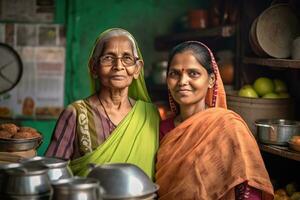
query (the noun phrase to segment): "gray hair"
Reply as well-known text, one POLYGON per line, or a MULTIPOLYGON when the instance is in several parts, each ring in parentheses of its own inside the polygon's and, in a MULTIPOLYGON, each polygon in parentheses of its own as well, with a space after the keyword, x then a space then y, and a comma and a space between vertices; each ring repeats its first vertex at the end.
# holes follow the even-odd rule
POLYGON ((91 57, 94 61, 98 60, 103 50, 104 44, 110 39, 114 37, 123 36, 127 37, 130 41, 132 44, 133 49, 133 53, 134 57, 139 58, 138 52, 137 45, 133 36, 127 31, 123 29, 118 28, 114 28, 105 33, 104 34, 104 35, 97 43, 93 51, 93 53, 91 57))

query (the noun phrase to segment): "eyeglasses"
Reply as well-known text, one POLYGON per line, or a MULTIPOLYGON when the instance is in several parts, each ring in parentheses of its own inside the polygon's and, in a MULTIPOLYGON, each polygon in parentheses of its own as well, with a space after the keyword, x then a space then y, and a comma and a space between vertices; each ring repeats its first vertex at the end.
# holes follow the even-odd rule
POLYGON ((132 56, 127 55, 120 57, 118 57, 110 55, 105 55, 100 57, 100 64, 101 64, 105 66, 111 66, 116 63, 118 59, 120 59, 122 63, 125 67, 129 67, 134 65, 138 59, 139 58, 136 58, 132 56))

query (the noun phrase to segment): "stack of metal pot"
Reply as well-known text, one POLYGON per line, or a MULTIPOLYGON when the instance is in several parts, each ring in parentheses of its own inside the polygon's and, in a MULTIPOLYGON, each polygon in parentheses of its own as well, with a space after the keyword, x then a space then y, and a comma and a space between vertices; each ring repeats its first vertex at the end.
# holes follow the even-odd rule
POLYGON ((156 199, 156 193, 158 189, 158 185, 154 184, 148 176, 138 167, 132 164, 120 163, 100 165, 91 165, 91 170, 87 178, 77 177, 73 177, 71 171, 68 167, 68 161, 54 158, 40 157, 22 160, 20 163, 0 164, 0 199, 29 200, 65 200, 69 199, 76 200, 132 200, 151 200, 156 199))
POLYGON ((0 167, 0 199, 13 199, 36 200, 34 199, 48 200, 52 198, 52 189, 51 182, 63 178, 69 178, 73 176, 71 171, 68 167, 68 161, 60 159, 55 158, 41 157, 32 157, 34 158, 24 159, 19 162, 21 163, 1 164, 0 167))
POLYGON ((68 161, 56 158, 44 157, 33 157, 35 158, 25 159, 21 160, 21 163, 26 165, 28 164, 36 166, 40 166, 41 165, 47 167, 47 174, 51 184, 52 188, 51 199, 54 200, 66 200, 70 199, 75 200, 101 200, 100 193, 100 185, 98 180, 87 178, 73 177, 72 172, 68 166, 68 161))

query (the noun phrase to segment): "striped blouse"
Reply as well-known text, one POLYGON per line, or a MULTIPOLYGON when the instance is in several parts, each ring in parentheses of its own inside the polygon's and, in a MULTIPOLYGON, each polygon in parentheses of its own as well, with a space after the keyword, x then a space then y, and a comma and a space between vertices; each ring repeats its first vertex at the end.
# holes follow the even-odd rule
MULTIPOLYGON (((71 104, 62 112, 57 122, 56 126, 54 130, 50 144, 46 152, 46 156, 63 158, 64 159, 75 159, 84 155, 85 153, 80 150, 79 145, 79 140, 76 133, 77 123, 77 113, 75 107, 71 104)), ((95 126, 96 133, 90 133, 92 134, 96 134, 97 141, 93 141, 94 145, 92 147, 92 151, 96 148, 101 144, 109 137, 111 133, 116 127, 105 115, 100 109, 100 103, 95 94, 94 95, 84 100, 89 107, 88 112, 91 112, 92 119, 95 126)))

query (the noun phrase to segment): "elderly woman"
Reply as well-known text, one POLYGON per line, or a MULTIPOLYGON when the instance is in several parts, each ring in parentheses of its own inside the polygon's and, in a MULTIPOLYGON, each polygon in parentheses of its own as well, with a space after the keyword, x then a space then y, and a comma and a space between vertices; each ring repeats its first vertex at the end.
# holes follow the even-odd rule
POLYGON ((87 176, 88 170, 88 163, 97 163, 95 164, 122 162, 135 164, 141 168, 151 177, 154 175, 155 155, 158 148, 158 137, 159 115, 155 106, 151 103, 147 92, 143 75, 143 69, 144 63, 136 42, 132 35, 125 30, 116 28, 105 31, 101 34, 96 41, 89 60, 89 69, 94 87, 94 94, 82 100, 77 101, 68 106, 61 115, 57 123, 51 142, 45 156, 53 156, 72 160, 70 166, 75 175, 87 176))
POLYGON ((217 200, 222 199, 231 200, 235 199, 240 200, 248 199, 250 200, 273 199, 273 189, 254 137, 241 117, 232 111, 226 109, 225 93, 215 60, 209 48, 200 42, 191 41, 180 44, 171 51, 167 73, 167 83, 170 94, 170 106, 176 116, 161 122, 160 133, 161 140, 157 158, 157 168, 156 179, 159 186, 159 196, 161 200, 181 199, 190 200, 217 200))

